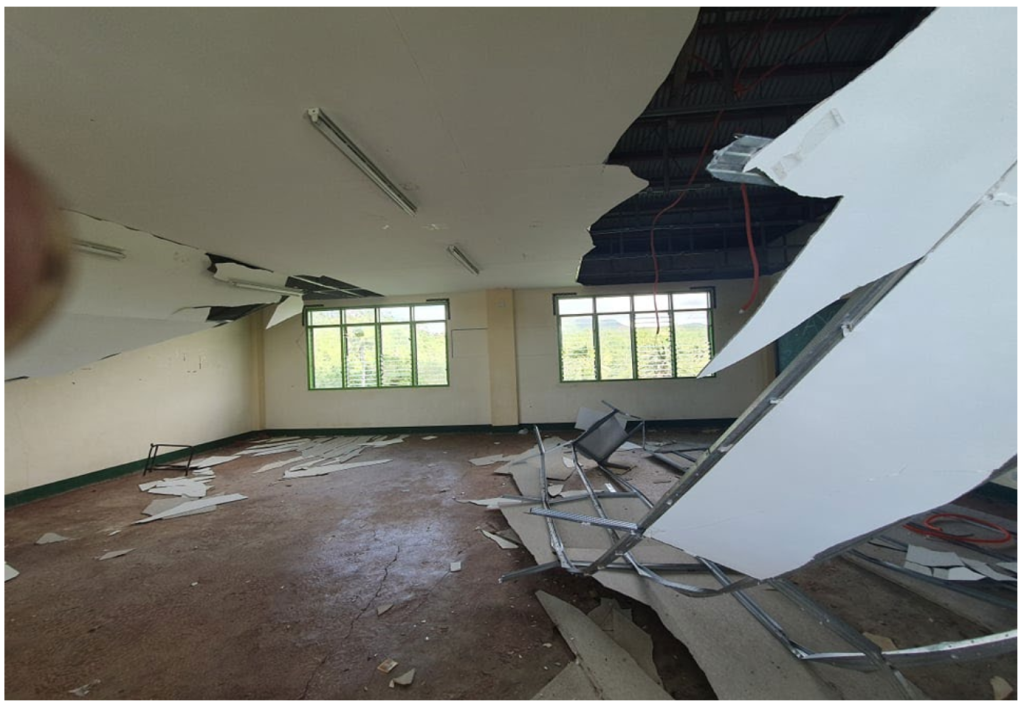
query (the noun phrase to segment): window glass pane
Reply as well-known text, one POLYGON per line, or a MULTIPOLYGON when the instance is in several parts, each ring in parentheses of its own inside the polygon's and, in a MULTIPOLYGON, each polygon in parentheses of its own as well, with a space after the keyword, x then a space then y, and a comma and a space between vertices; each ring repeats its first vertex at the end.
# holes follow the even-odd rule
POLYGON ((710 300, 709 292, 693 292, 691 293, 676 293, 672 295, 674 309, 705 309, 709 308, 710 300))
POLYGON ((661 311, 658 316, 660 320, 660 332, 656 334, 658 322, 653 312, 650 313, 639 313, 635 315, 635 327, 637 358, 637 377, 641 379, 668 378, 673 376, 672 361, 670 315, 661 311))
POLYGON ((391 322, 406 322, 410 321, 410 314, 409 307, 383 307, 379 309, 380 322, 384 323, 391 322))
POLYGON ((324 325, 339 325, 341 322, 341 314, 339 310, 310 310, 307 312, 309 324, 313 326, 324 325))
POLYGON ((590 316, 577 316, 575 317, 560 317, 561 345, 561 357, 562 375, 564 381, 596 380, 596 362, 592 328, 594 319, 590 316))
POLYGON ((421 323, 416 325, 416 340, 417 354, 416 358, 417 384, 423 386, 448 384, 447 361, 446 325, 442 322, 436 323, 421 323))
POLYGON ((558 315, 564 315, 588 314, 593 312, 593 298, 587 297, 582 298, 559 298, 557 301, 558 315))
POLYGON ((446 319, 447 311, 446 305, 419 305, 414 308, 416 321, 442 321, 446 319))
POLYGON ((377 354, 375 332, 376 326, 351 326, 345 328, 346 359, 345 386, 357 388, 377 386, 377 354))
POLYGON ((409 324, 381 325, 381 386, 412 386, 412 345, 411 330, 409 324))
POLYGON ((631 311, 631 304, 629 296, 622 296, 618 297, 602 297, 596 298, 596 309, 598 313, 623 312, 627 312, 631 311))
POLYGON ((345 323, 348 324, 374 323, 374 308, 368 308, 366 309, 350 309, 344 310, 345 323))
POLYGON ((313 377, 313 388, 342 388, 342 363, 341 336, 339 328, 313 328, 311 334, 313 377))
POLYGON ((708 313, 704 311, 674 313, 676 344, 677 377, 695 377, 706 364, 710 361, 711 355, 708 328, 708 313))
MULTIPOLYGON (((635 311, 654 311, 654 295, 635 295, 633 298, 635 311)), ((668 295, 660 294, 657 297, 657 307, 659 311, 665 311, 669 309, 669 299, 668 295)), ((653 318, 650 320, 653 322, 653 318)))
POLYGON ((632 349, 630 314, 600 315, 598 321, 600 360, 600 379, 605 380, 617 380, 633 378, 632 349))

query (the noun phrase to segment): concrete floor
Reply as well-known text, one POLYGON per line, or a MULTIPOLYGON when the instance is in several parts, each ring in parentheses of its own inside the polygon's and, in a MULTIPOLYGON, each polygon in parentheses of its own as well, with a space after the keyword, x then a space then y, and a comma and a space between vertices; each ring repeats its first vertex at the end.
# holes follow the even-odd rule
MULTIPOLYGON (((506 434, 450 434, 428 442, 413 434, 402 444, 365 451, 357 460, 392 459, 390 463, 319 477, 282 480, 280 469, 254 476, 251 472, 276 457, 242 458, 216 468, 213 493, 242 493, 249 497, 211 513, 132 526, 154 496, 138 491, 139 473, 8 510, 4 559, 23 574, 5 585, 5 698, 14 699, 77 698, 68 691, 89 684, 89 699, 331 699, 528 699, 547 683, 573 655, 533 596, 540 588, 587 611, 611 593, 596 582, 553 573, 498 585, 499 575, 533 563, 525 550, 501 550, 477 530, 505 528, 501 514, 455 500, 516 493, 510 479, 469 464, 469 458, 525 451, 532 438, 506 434), (416 682, 409 688, 388 688, 389 679, 415 667, 416 682), (37 547, 33 542, 46 531, 73 537, 67 542, 37 547), (132 548, 132 554, 102 562, 94 559, 106 551, 132 548), (389 677, 375 669, 387 657, 400 664, 389 677), (461 559, 463 571, 451 574, 448 563, 461 559), (395 607, 378 618, 375 607, 389 603, 395 607)), ((925 634, 952 638, 975 629, 935 608, 909 610, 899 589, 846 567, 827 569, 799 582, 810 592, 829 596, 855 626, 903 639, 923 610, 929 624, 925 634)), ((714 693, 689 654, 647 606, 620 598, 654 639, 656 662, 668 692, 678 699, 714 699, 714 693)), ((987 680, 997 673, 1016 685, 1015 654, 992 661, 910 675, 931 697, 988 697, 987 680)))

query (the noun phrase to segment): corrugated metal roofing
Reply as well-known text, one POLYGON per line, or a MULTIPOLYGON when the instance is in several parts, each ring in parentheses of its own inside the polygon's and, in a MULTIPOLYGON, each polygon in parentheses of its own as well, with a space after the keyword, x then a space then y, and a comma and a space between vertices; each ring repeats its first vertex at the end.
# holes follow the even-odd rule
MULTIPOLYGON (((724 111, 710 142, 711 151, 726 146, 736 135, 744 133, 776 138, 807 110, 842 87, 884 54, 931 10, 926 8, 792 8, 703 8, 693 34, 680 49, 691 54, 685 79, 678 87, 671 73, 652 97, 647 109, 620 139, 608 157, 608 163, 627 165, 637 176, 649 180, 652 186, 617 206, 591 227, 597 251, 609 254, 601 245, 604 231, 649 231, 653 215, 673 201, 689 178, 718 111, 724 111), (721 77, 742 68, 740 85, 753 87, 737 96, 721 77), (727 46, 730 62, 723 61, 723 44, 727 46)), ((746 244, 741 215, 736 212, 739 186, 715 181, 701 167, 676 216, 670 212, 663 221, 681 228, 694 223, 741 224, 724 235, 729 246, 746 244)), ((818 220, 831 206, 831 202, 808 200, 783 190, 758 187, 750 189, 755 229, 777 231, 797 215, 818 220)), ((594 281, 585 257, 581 277, 594 281)), ((672 238, 673 247, 679 247, 679 238, 672 238)))

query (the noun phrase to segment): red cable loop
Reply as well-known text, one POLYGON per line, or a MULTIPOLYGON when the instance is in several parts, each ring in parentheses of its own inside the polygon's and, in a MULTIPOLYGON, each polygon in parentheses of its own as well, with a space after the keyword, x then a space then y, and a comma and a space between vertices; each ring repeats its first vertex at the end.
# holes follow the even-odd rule
POLYGON ((909 524, 903 525, 906 529, 922 535, 954 540, 976 544, 997 544, 1009 541, 1012 536, 1008 530, 992 523, 966 515, 953 513, 938 513, 930 516, 924 521, 925 530, 913 527, 909 524), (936 527, 933 523, 939 519, 954 519, 965 520, 993 530, 1000 534, 998 538, 977 538, 949 534, 936 527))

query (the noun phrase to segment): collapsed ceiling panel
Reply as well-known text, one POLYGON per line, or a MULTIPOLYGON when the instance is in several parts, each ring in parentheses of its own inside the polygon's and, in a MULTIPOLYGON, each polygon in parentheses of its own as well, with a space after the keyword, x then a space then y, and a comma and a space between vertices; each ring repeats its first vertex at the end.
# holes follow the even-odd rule
POLYGON ((504 287, 556 286, 573 284, 581 256, 591 247, 586 227, 607 210, 646 185, 623 168, 603 165, 610 150, 668 73, 696 18, 697 8, 548 10, 543 8, 394 10, 379 8, 116 9, 21 8, 6 13, 7 132, 30 160, 52 179, 71 207, 280 273, 319 273, 388 295, 504 287), (311 126, 304 111, 319 105, 419 207, 415 217, 404 213, 311 126), (445 250, 456 243, 474 259, 482 274, 467 273, 445 250))
MULTIPOLYGON (((650 536, 762 580, 801 567, 831 547, 954 499, 981 483, 1016 454, 1016 170, 1015 166, 944 241, 937 246, 755 426, 650 529, 650 536)), ((916 211, 918 201, 903 208, 916 211)))
POLYGON ((76 251, 72 279, 56 313, 40 327, 39 331, 5 357, 5 379, 56 374, 69 371, 102 358, 215 326, 224 317, 211 317, 211 309, 241 308, 241 312, 281 300, 281 295, 241 289, 211 277, 209 256, 199 250, 78 213, 64 212, 72 232, 81 241, 124 253, 120 259, 76 251))
POLYGON ((722 350, 700 375, 709 376, 761 349, 828 304, 859 287, 921 257, 955 224, 980 194, 1010 167, 1016 156, 1016 8, 939 8, 885 57, 844 88, 806 114, 796 125, 757 154, 747 165, 747 171, 760 170, 778 184, 808 197, 844 197, 746 326, 722 350))

